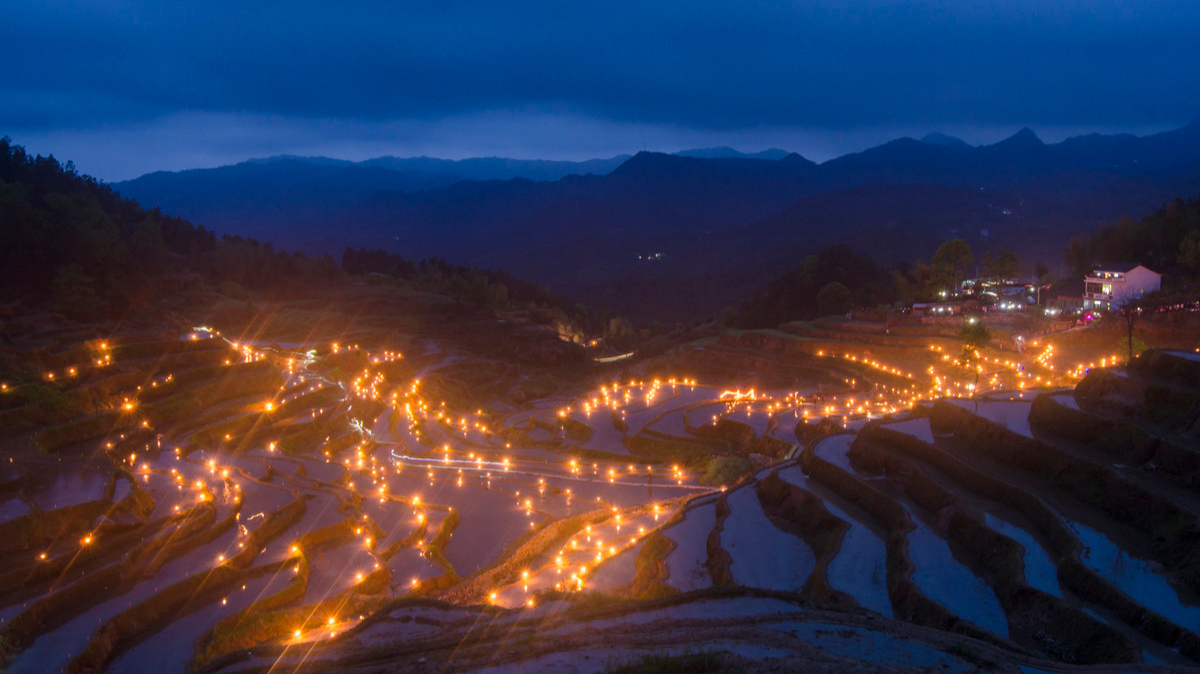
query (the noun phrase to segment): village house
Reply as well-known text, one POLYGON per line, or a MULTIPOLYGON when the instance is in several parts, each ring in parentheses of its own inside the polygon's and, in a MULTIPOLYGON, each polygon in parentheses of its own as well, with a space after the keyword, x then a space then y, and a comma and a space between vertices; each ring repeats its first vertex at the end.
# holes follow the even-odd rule
POLYGON ((1129 302, 1138 300, 1147 294, 1161 289, 1161 275, 1141 265, 1131 264, 1111 264, 1095 270, 1085 278, 1085 286, 1083 296, 1083 308, 1091 310, 1109 310, 1120 307, 1129 302))

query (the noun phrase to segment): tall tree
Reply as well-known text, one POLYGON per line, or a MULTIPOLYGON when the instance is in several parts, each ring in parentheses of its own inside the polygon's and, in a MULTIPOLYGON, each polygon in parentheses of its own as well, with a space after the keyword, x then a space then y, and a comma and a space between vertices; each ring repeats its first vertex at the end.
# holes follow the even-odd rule
POLYGON ((962 238, 945 241, 935 253, 931 260, 934 282, 940 286, 937 290, 946 290, 957 288, 959 284, 973 264, 974 260, 970 247, 962 238))
POLYGON ((847 286, 838 282, 831 282, 822 287, 816 298, 819 316, 825 316, 843 314, 851 309, 853 301, 853 294, 847 286))
POLYGON ((1178 259, 1179 263, 1194 272, 1200 272, 1200 229, 1190 231, 1179 244, 1179 254, 1178 259))
POLYGON ((1086 236, 1072 236, 1063 254, 1063 260, 1071 269, 1073 275, 1077 278, 1082 278, 1088 275, 1095 267, 1089 240, 1086 236))
POLYGON ((982 366, 982 358, 979 350, 987 346, 992 340, 991 331, 981 322, 971 318, 967 323, 963 324, 958 333, 958 337, 963 343, 962 352, 959 359, 960 364, 974 372, 975 380, 972 390, 972 398, 976 397, 982 366))
POLYGON ((1137 323, 1145 314, 1154 311, 1160 301, 1156 294, 1152 293, 1145 296, 1137 297, 1114 298, 1117 305, 1113 312, 1126 324, 1127 334, 1128 360, 1132 361, 1134 357, 1134 330, 1137 323))
POLYGON ((989 277, 1004 279, 1010 279, 1015 278, 1019 270, 1019 258, 1012 250, 1002 249, 994 255, 989 251, 984 258, 984 274, 989 277))

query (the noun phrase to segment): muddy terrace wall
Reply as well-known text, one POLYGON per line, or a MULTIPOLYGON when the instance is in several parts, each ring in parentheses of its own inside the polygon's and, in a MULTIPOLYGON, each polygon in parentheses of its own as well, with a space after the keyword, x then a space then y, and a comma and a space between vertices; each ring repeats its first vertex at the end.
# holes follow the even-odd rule
POLYGON ((1065 662, 1094 664, 1136 661, 1140 656, 1139 649, 1119 632, 1069 605, 1065 601, 1029 586, 1025 579, 1024 548, 1020 543, 993 530, 915 463, 882 449, 905 439, 920 441, 894 431, 874 426, 861 432, 848 455, 855 464, 871 472, 887 475, 901 485, 908 497, 933 514, 941 534, 964 550, 969 568, 989 583, 1005 611, 1013 640, 1020 644, 1037 649, 1065 662))
MULTIPOLYGON (((942 470, 958 482, 978 493, 1014 508, 1029 518, 1050 543, 1057 558, 1059 581, 1082 599, 1107 607, 1127 623, 1151 639, 1178 649, 1188 658, 1200 659, 1200 637, 1145 608, 1084 564, 1079 557, 1081 544, 1057 515, 1036 496, 1015 486, 982 473, 964 462, 920 441, 883 428, 867 430, 868 436, 884 437, 891 446, 904 450, 942 470)), ((1010 457, 1009 464, 1019 456, 1032 466, 1061 466, 1073 459, 1059 456, 1056 461, 1047 461, 1038 457, 1061 452, 1040 442, 1021 436, 987 420, 975 416, 957 406, 939 401, 935 405, 931 425, 936 429, 953 432, 963 448, 970 448, 992 456, 1010 457)), ((1073 484, 1077 479, 1069 478, 1065 484, 1073 484)), ((1052 478, 1059 475, 1045 468, 1052 478)))
POLYGON ((936 325, 910 324, 893 324, 889 326, 882 322, 866 324, 862 323, 841 323, 824 319, 818 319, 809 324, 801 322, 785 324, 780 329, 786 332, 813 339, 826 340, 836 344, 849 338, 855 342, 875 345, 908 346, 925 346, 931 339, 955 337, 960 327, 960 319, 955 318, 953 326, 940 327, 936 325))
POLYGON ((740 454, 758 453, 779 460, 793 446, 788 443, 770 436, 757 437, 753 428, 747 424, 729 418, 722 418, 714 425, 710 423, 700 426, 693 426, 685 421, 685 429, 689 432, 701 437, 711 438, 724 442, 730 450, 740 454))
POLYGON ((1101 369, 1091 371, 1076 388, 1076 396, 1091 406, 1107 411, 1111 409, 1121 416, 1134 416, 1168 432, 1182 434, 1194 439, 1200 436, 1200 362, 1182 354, 1152 350, 1136 357, 1123 372, 1101 369))
POLYGON ((98 517, 115 510, 111 501, 116 477, 110 477, 104 495, 99 499, 47 511, 37 510, 4 522, 0 523, 0 554, 37 550, 64 537, 73 537, 90 529, 98 517))
POLYGON ((822 500, 807 491, 780 478, 777 471, 772 471, 769 475, 755 484, 757 495, 765 513, 781 528, 801 538, 812 550, 816 559, 815 568, 802 590, 802 594, 824 605, 835 607, 845 610, 856 606, 856 602, 848 595, 830 587, 827 574, 829 565, 840 550, 849 525, 828 511, 822 500))
MULTIPOLYGON (((1106 369, 1092 370, 1076 388, 1075 395, 1089 407, 1119 416, 1127 416, 1146 421, 1167 432, 1188 435, 1194 437, 1200 434, 1200 392, 1145 370, 1132 368, 1123 373, 1106 369)), ((1187 362, 1182 359, 1174 359, 1178 362, 1187 362)))
POLYGON ((747 332, 739 334, 722 334, 716 345, 698 349, 689 349, 671 359, 669 367, 650 367, 647 371, 652 373, 661 369, 662 376, 675 376, 683 369, 687 375, 711 383, 725 383, 742 388, 773 389, 803 389, 821 385, 842 388, 846 386, 842 378, 854 376, 849 370, 840 368, 830 361, 823 361, 801 349, 797 340, 761 332, 747 332))
POLYGON ((1159 561, 1177 573, 1181 581, 1200 592, 1200 529, 1195 516, 1168 499, 1126 478, 1110 467, 1076 458, 1042 441, 1020 435, 988 420, 976 416, 953 404, 937 400, 932 411, 931 426, 945 432, 951 432, 968 446, 1003 462, 1051 479, 1055 485, 1079 499, 1148 534, 1159 561))
POLYGON ((1103 416, 1084 409, 1074 409, 1056 401, 1054 396, 1042 395, 1033 401, 1029 417, 1030 426, 1048 434, 1085 444, 1124 463, 1138 465, 1153 463, 1156 470, 1174 477, 1184 487, 1200 489, 1200 452, 1152 433, 1130 419, 1117 416, 1103 416))
MULTIPOLYGON (((100 626, 83 651, 72 660, 68 668, 69 673, 102 671, 115 655, 148 633, 153 633, 167 624, 169 616, 185 612, 192 605, 200 605, 259 574, 272 572, 285 562, 258 568, 250 568, 265 544, 286 532, 305 513, 305 501, 300 498, 271 513, 260 526, 251 531, 244 549, 207 573, 196 574, 157 593, 151 598, 124 611, 100 626)), ((215 538, 216 533, 205 538, 215 538)))
POLYGON ((1200 361, 1182 357, 1160 349, 1149 349, 1141 354, 1129 365, 1130 369, 1159 377, 1193 389, 1200 389, 1200 361))
MULTIPOLYGON (((768 332, 757 331, 738 334, 723 334, 719 344, 732 348, 753 349, 780 356, 790 362, 770 361, 772 368, 793 367, 798 377, 807 378, 810 386, 814 384, 830 384, 840 388, 848 388, 844 380, 848 378, 858 380, 854 390, 869 390, 868 381, 875 381, 903 388, 914 385, 914 380, 871 368, 855 362, 827 356, 816 356, 815 352, 824 351, 828 354, 841 353, 847 348, 842 335, 827 342, 796 339, 768 332)), ((869 352, 873 355, 885 359, 911 360, 916 352, 925 355, 928 351, 928 339, 915 341, 910 344, 899 342, 894 338, 881 338, 881 343, 869 352)), ((860 341, 856 335, 854 342, 860 341)))
POLYGON ((643 538, 642 546, 634 560, 635 570, 630 590, 630 596, 637 599, 654 599, 679 594, 678 590, 665 583, 669 577, 669 570, 664 559, 677 547, 674 541, 657 530, 643 538))
MULTIPOLYGON (((236 509, 220 524, 216 524, 216 511, 212 503, 203 503, 149 527, 152 533, 166 533, 172 523, 176 527, 170 534, 145 538, 147 532, 143 529, 109 540, 79 554, 84 558, 73 560, 85 568, 90 560, 102 561, 121 554, 126 550, 127 564, 113 564, 87 574, 64 588, 38 600, 8 622, 0 633, 4 647, 3 654, 5 659, 11 658, 29 645, 38 634, 63 624, 82 610, 106 601, 116 587, 126 589, 155 573, 171 560, 210 541, 235 525, 236 509)), ((25 583, 37 582, 32 576, 25 579, 25 583)), ((58 575, 41 580, 54 582, 58 575)))
POLYGON ((706 540, 706 550, 707 556, 705 565, 711 576, 714 588, 732 587, 736 585, 731 570, 732 556, 721 546, 720 535, 731 510, 728 504, 727 491, 720 494, 715 504, 715 523, 706 540))
POLYGON ((1004 641, 962 620, 948 609, 924 595, 912 578, 915 568, 909 555, 907 536, 915 527, 907 512, 893 500, 840 468, 816 456, 810 444, 801 455, 801 466, 807 475, 865 511, 879 522, 887 533, 887 586, 895 617, 919 625, 965 635, 991 643, 1007 645, 1004 641))

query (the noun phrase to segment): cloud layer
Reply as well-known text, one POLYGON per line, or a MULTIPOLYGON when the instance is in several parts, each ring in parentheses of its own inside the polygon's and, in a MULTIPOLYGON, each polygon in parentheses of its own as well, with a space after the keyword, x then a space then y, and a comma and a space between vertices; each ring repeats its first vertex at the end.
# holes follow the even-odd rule
POLYGON ((957 131, 978 141, 1030 124, 1046 137, 1059 131, 1168 128, 1200 115, 1200 7, 1192 0, 1013 0, 736 2, 701 0, 685 2, 443 2, 431 3, 208 0, 204 2, 9 0, 0 14, 19 38, 0 41, 0 62, 10 64, 0 85, 0 131, 32 146, 43 141, 65 156, 97 155, 92 171, 113 180, 154 168, 178 168, 193 160, 209 165, 265 153, 509 155, 588 156, 716 143, 787 147, 815 157, 847 151, 893 132, 957 131), (126 146, 130 157, 102 161, 97 147, 126 146))

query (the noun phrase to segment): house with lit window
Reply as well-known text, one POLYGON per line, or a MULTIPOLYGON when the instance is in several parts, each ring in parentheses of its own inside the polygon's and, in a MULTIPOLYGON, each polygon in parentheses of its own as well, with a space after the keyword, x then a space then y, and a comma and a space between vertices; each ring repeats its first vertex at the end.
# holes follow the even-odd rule
POLYGON ((1083 308, 1090 310, 1108 310, 1119 308, 1128 302, 1137 300, 1147 294, 1161 289, 1161 275, 1141 265, 1127 264, 1112 264, 1095 270, 1086 278, 1083 296, 1083 308))

